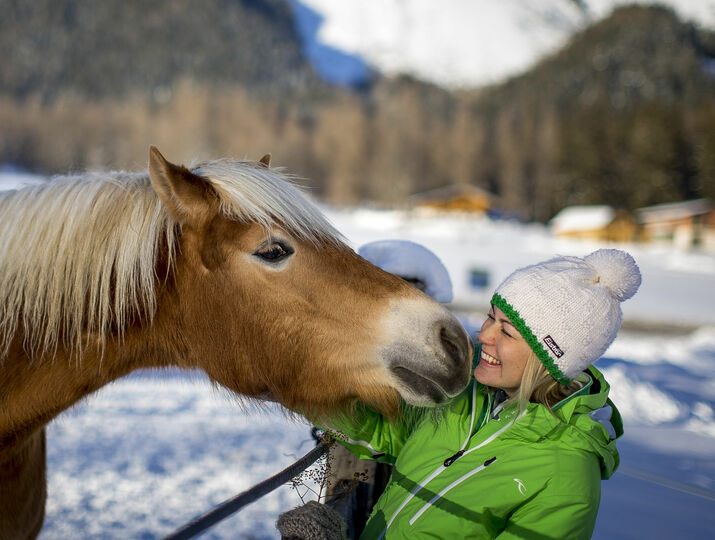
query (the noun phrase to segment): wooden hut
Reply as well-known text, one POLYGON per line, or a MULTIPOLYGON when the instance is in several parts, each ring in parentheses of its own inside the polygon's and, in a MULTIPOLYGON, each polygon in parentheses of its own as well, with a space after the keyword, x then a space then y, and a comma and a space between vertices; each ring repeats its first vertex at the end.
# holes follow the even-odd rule
POLYGON ((605 242, 628 242, 633 241, 637 238, 638 226, 636 219, 628 212, 624 210, 617 210, 607 205, 591 205, 589 206, 571 206, 563 209, 551 219, 550 224, 553 234, 557 237, 605 242))
POLYGON ((408 200, 410 207, 419 211, 436 212, 455 212, 486 213, 493 207, 495 196, 480 188, 469 184, 454 184, 414 194, 408 200))

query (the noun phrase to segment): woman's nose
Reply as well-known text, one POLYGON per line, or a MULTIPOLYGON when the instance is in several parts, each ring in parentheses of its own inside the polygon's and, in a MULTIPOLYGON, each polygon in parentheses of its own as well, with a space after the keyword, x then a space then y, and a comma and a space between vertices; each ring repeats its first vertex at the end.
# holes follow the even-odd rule
POLYGON ((477 337, 478 341, 484 344, 491 343, 493 340, 493 333, 491 330, 494 325, 492 324, 485 323, 479 333, 477 337))

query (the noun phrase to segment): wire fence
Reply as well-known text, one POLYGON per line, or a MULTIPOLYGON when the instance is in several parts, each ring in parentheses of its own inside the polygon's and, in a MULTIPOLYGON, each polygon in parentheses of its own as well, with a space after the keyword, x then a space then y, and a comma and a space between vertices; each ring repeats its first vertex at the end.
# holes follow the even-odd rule
POLYGON ((329 436, 325 435, 313 449, 284 470, 228 500, 220 504, 208 512, 196 518, 189 523, 167 536, 162 540, 187 540, 194 537, 250 504, 278 488, 305 470, 327 452, 333 441, 329 436))

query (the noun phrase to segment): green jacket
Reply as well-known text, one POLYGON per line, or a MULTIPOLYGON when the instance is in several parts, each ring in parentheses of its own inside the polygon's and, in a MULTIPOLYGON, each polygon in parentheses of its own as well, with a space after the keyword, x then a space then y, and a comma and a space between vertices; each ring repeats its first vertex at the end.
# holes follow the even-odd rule
POLYGON ((609 477, 619 464, 618 453, 604 426, 591 418, 588 413, 607 404, 613 407, 612 423, 618 435, 623 433, 619 414, 607 397, 609 386, 596 368, 590 368, 590 375, 582 374, 585 387, 554 407, 555 418, 544 406, 532 403, 518 415, 517 405, 508 406, 495 417, 491 413, 493 394, 474 381, 445 411, 437 423, 427 414, 409 430, 404 424, 392 425, 378 414, 365 410, 360 419, 333 424, 344 444, 358 457, 394 464, 390 481, 374 509, 361 539, 481 538, 560 539, 589 538, 592 533, 600 500, 600 480, 609 477))

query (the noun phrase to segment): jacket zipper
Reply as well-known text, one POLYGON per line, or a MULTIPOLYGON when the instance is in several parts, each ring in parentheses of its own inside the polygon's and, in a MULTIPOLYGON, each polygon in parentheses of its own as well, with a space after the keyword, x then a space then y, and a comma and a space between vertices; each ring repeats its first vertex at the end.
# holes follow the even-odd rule
MULTIPOLYGON (((449 466, 462 456, 468 454, 481 448, 490 443, 510 427, 527 413, 527 408, 524 411, 503 427, 476 446, 468 450, 465 449, 471 436, 471 429, 462 449, 445 461, 451 460, 449 465, 442 464, 426 478, 415 487, 394 513, 386 525, 386 526, 377 540, 381 540, 385 535, 387 531, 398 515, 405 507, 416 495, 420 491, 430 482, 445 470, 449 466)), ((481 470, 496 460, 496 458, 492 458, 483 465, 481 470)), ((476 383, 473 390, 473 399, 474 401, 476 394, 476 383)), ((475 403, 473 402, 473 412, 475 403)), ((474 418, 472 415, 472 423, 474 418)))
MULTIPOLYGON (((475 423, 476 393, 477 385, 475 381, 473 384, 472 399, 472 410, 470 422, 470 427, 466 438, 459 451, 449 457, 443 462, 445 468, 451 465, 464 454, 472 435, 473 435, 475 423)), ((482 428, 485 417, 488 418, 490 408, 491 410, 492 395, 489 393, 487 405, 482 409, 482 413, 479 420, 482 428)))
POLYGON ((410 519, 409 524, 413 525, 416 520, 433 505, 437 500, 441 498, 449 491, 466 480, 483 470, 497 460, 496 456, 486 460, 482 465, 481 465, 454 481, 436 495, 428 502, 410 519))

